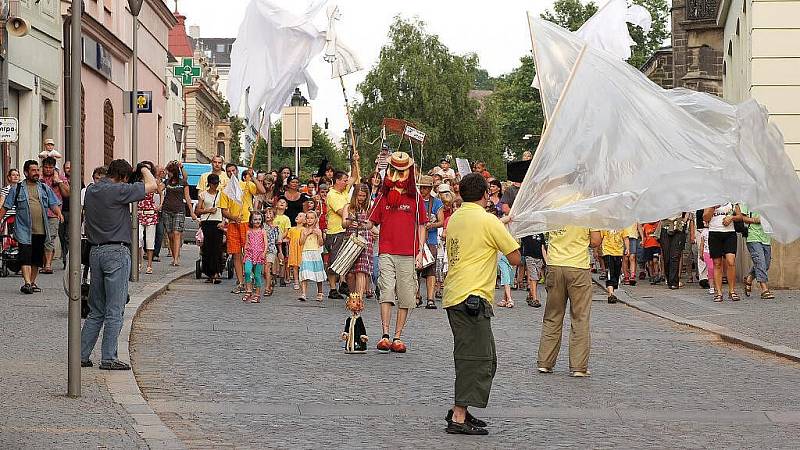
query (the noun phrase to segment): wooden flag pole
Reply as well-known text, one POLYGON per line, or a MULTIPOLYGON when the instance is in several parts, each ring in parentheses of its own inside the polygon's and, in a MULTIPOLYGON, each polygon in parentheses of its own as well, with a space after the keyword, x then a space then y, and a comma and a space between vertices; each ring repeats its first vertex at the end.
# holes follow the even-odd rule
POLYGON ((357 153, 357 145, 355 137, 351 113, 347 94, 342 75, 339 75, 340 84, 342 88, 348 122, 348 127, 350 135, 351 147, 349 150, 349 158, 351 165, 351 176, 354 171, 356 178, 355 182, 360 182, 360 176, 359 163, 353 159, 355 153, 357 153))
MULTIPOLYGON (((253 150, 249 167, 254 169, 254 165, 258 148, 259 142, 261 138, 261 129, 263 126, 264 120, 267 114, 263 114, 261 118, 253 150)), ((271 118, 270 121, 271 122, 271 118)))

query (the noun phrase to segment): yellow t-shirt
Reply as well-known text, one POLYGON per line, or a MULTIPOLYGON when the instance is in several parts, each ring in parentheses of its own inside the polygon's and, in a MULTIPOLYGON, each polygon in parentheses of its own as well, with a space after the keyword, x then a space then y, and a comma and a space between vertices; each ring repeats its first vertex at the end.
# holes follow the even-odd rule
POLYGON ((305 242, 304 242, 302 250, 305 251, 309 250, 310 251, 316 251, 320 249, 321 245, 316 235, 310 233, 306 238, 305 242))
MULTIPOLYGON (((200 176, 200 178, 197 184, 197 188, 198 192, 202 192, 207 190, 207 177, 213 172, 206 172, 200 176)), ((226 173, 223 170, 219 175, 220 182, 218 188, 221 192, 227 185, 229 179, 226 173)))
POLYGON ((553 266, 571 267, 582 269, 589 269, 589 257, 588 248, 590 244, 590 230, 587 228, 572 226, 568 226, 563 229, 554 231, 548 232, 547 264, 553 266))
POLYGON ((638 224, 635 223, 630 226, 624 229, 623 232, 623 236, 629 238, 638 239, 639 237, 638 224))
POLYGON ((223 192, 221 194, 219 204, 220 209, 228 209, 229 214, 241 218, 240 222, 244 223, 248 222, 250 217, 250 213, 253 207, 253 198, 257 191, 256 185, 251 181, 248 182, 240 181, 240 186, 243 192, 242 200, 242 204, 240 205, 235 201, 231 199, 223 192))
POLYGON ((497 252, 507 255, 520 247, 496 216, 488 213, 477 203, 464 203, 449 219, 446 235, 446 244, 449 268, 444 288, 443 307, 447 308, 462 303, 469 295, 476 295, 492 303, 497 273, 497 252))
POLYGON ((335 212, 338 211, 345 207, 349 201, 349 197, 348 193, 341 193, 333 188, 329 190, 326 201, 327 207, 327 234, 331 235, 340 233, 344 231, 342 217, 335 212))
POLYGON ((625 238, 624 230, 615 230, 611 231, 605 230, 601 232, 603 240, 602 243, 602 251, 604 256, 623 256, 624 252, 624 236, 625 238))
POLYGON ((291 222, 289 218, 285 214, 281 214, 275 216, 273 220, 273 226, 275 226, 279 229, 281 236, 286 236, 287 231, 291 228, 291 222))

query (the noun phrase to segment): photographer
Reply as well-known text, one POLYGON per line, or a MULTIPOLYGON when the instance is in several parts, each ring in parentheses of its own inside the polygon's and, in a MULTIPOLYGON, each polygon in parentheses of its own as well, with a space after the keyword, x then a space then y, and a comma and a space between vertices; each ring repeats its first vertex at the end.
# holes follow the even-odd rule
POLYGON ((81 367, 89 367, 93 365, 90 358, 101 328, 105 327, 102 345, 100 370, 129 370, 131 366, 117 359, 117 342, 123 321, 123 314, 128 292, 128 280, 131 268, 131 251, 130 247, 131 233, 130 204, 144 199, 146 195, 155 192, 159 185, 147 165, 140 165, 136 175, 141 178, 143 182, 128 183, 132 175, 132 166, 123 158, 110 162, 106 177, 86 187, 85 200, 85 230, 91 248, 90 253, 91 283, 89 301, 90 312, 83 326, 81 337, 81 367))

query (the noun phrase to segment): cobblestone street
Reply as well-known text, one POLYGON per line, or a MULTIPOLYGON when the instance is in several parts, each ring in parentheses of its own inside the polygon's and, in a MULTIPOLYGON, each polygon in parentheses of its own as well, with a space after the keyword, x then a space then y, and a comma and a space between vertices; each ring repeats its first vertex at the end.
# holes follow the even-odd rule
POLYGON ((795 447, 800 419, 800 392, 793 388, 800 376, 800 364, 721 341, 714 335, 679 326, 620 304, 610 306, 598 290, 593 306, 591 379, 576 379, 568 377, 565 347, 553 375, 540 375, 535 370, 542 309, 533 309, 521 302, 523 292, 515 292, 520 307, 498 310, 493 323, 500 361, 489 408, 473 412, 491 422, 488 438, 445 435, 444 415, 452 400, 452 339, 444 311, 413 310, 406 333, 407 355, 381 355, 372 349, 381 332, 377 307, 372 300, 363 315, 371 338, 367 355, 344 355, 338 338, 346 316, 342 301, 298 303, 291 288, 281 288, 262 304, 245 304, 229 293, 230 283, 212 287, 187 277, 173 284, 166 294, 146 306, 134 324, 131 347, 135 374, 145 398, 162 419, 189 447, 482 447, 515 448, 540 446, 705 448, 710 447, 795 447))

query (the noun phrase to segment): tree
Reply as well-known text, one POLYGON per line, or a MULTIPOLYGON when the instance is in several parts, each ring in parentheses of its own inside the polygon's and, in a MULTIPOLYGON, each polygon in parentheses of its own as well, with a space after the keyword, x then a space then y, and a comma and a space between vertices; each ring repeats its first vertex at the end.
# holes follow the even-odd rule
POLYGON ((556 0, 553 5, 553 10, 547 10, 541 14, 541 18, 557 24, 562 27, 574 32, 578 30, 583 24, 587 20, 596 13, 598 9, 595 3, 590 1, 584 5, 580 0, 556 0))
MULTIPOLYGON (((312 146, 308 148, 301 148, 300 167, 300 178, 303 183, 309 179, 312 173, 316 173, 322 161, 326 160, 336 168, 347 170, 348 164, 342 151, 338 149, 331 139, 317 123, 312 126, 312 146)), ((294 148, 282 147, 282 139, 281 122, 279 121, 273 124, 270 132, 273 150, 272 161, 272 168, 276 170, 283 166, 290 167, 294 172, 294 148)), ((267 148, 266 139, 260 138, 257 147, 254 168, 267 170, 267 148)))
POLYGON ((665 40, 671 35, 670 31, 667 27, 670 14, 668 0, 633 0, 634 3, 645 7, 650 12, 652 19, 652 27, 649 33, 645 35, 642 28, 628 24, 629 30, 632 37, 637 44, 633 49, 632 57, 627 61, 638 69, 642 67, 653 54, 664 45, 665 40))
MULTIPOLYGON (((632 55, 628 62, 638 69, 653 55, 655 51, 662 47, 664 42, 669 36, 671 31, 667 28, 669 16, 669 6, 667 0, 631 0, 636 4, 643 6, 650 12, 652 19, 652 27, 650 32, 646 35, 640 27, 628 24, 630 34, 636 44, 632 49, 632 55)), ((584 5, 580 0, 555 0, 552 11, 548 10, 541 14, 542 18, 553 22, 571 31, 575 31, 598 10, 597 6, 591 1, 584 5)))
POLYGON ((494 90, 496 83, 497 79, 490 77, 488 73, 485 69, 480 68, 476 70, 475 75, 474 89, 479 90, 494 90))
POLYGON ((239 117, 234 115, 230 115, 230 105, 227 99, 223 99, 223 108, 220 114, 220 118, 226 118, 230 123, 231 134, 230 139, 231 161, 239 165, 242 150, 240 140, 241 133, 244 129, 244 125, 243 120, 239 117))
POLYGON ((510 157, 519 158, 524 150, 534 151, 538 142, 544 119, 539 94, 530 84, 536 74, 532 56, 526 56, 520 59, 521 65, 508 74, 502 76, 497 80, 495 91, 489 99, 486 114, 495 116, 498 121, 501 146, 510 157))
MULTIPOLYGON (((417 19, 407 20, 397 16, 390 27, 387 42, 382 49, 377 63, 358 87, 363 99, 354 109, 355 126, 362 129, 360 151, 366 170, 374 159, 379 149, 382 118, 399 118, 413 122, 426 133, 423 170, 436 164, 441 157, 447 155, 485 161, 492 171, 505 170, 496 131, 492 129, 491 118, 480 119, 480 103, 468 96, 477 81, 478 59, 474 54, 455 55, 434 35, 427 32, 425 24, 417 19)), ((398 147, 398 139, 389 141, 392 148, 398 147)), ((414 157, 419 160, 419 148, 415 148, 414 157)), ((403 150, 409 150, 406 143, 403 150)))

